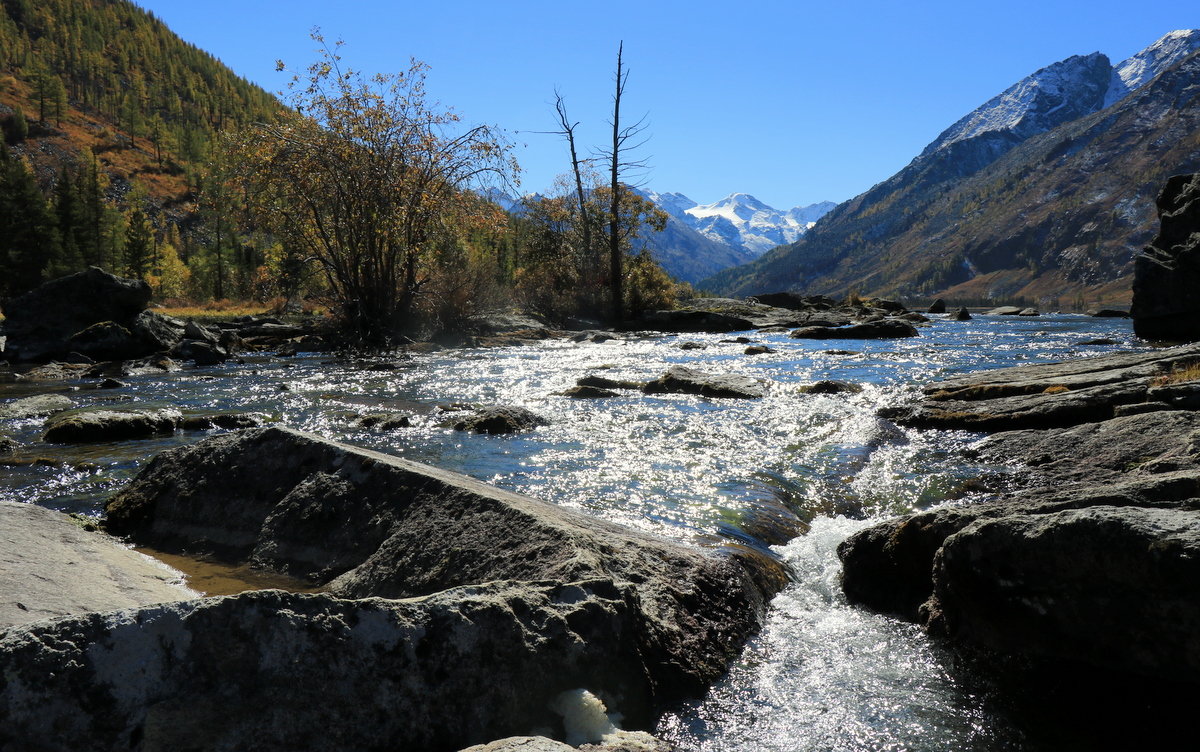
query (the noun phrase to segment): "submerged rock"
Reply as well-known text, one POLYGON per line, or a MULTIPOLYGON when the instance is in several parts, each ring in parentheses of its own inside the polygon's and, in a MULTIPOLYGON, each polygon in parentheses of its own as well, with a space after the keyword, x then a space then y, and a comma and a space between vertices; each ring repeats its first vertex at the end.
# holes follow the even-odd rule
POLYGON ((1200 340, 1200 302, 1195 294, 1200 284, 1200 264, 1197 260, 1200 249, 1200 173, 1174 176, 1168 179, 1157 199, 1157 208, 1160 224, 1158 233, 1148 246, 1134 258, 1133 295, 1130 313, 1136 335, 1147 339, 1186 342, 1200 340))
POLYGON ((643 391, 648 394, 678 393, 699 395, 716 398, 762 398, 765 393, 764 384, 758 380, 748 376, 737 374, 709 374, 683 366, 672 366, 656 380, 648 383, 643 387, 643 391))
POLYGON ((804 385, 796 388, 796 392, 804 394, 822 394, 859 393, 863 391, 862 385, 853 384, 848 382, 832 380, 821 380, 809 385, 804 385))

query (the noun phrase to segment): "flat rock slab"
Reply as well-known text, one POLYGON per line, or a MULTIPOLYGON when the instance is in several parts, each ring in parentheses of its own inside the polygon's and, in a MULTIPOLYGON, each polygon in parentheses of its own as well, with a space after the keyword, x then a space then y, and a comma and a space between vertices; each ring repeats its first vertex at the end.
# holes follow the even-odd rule
POLYGON ((37 395, 16 400, 0 405, 0 419, 22 419, 52 415, 58 412, 71 409, 74 405, 73 401, 67 396, 58 394, 47 394, 45 395, 37 395))
POLYGON ((1165 391, 1159 384, 1177 370, 1200 361, 1200 346, 1190 345, 1175 348, 1081 358, 1065 362, 1020 366, 951 378, 925 388, 926 399, 912 407, 886 408, 883 415, 903 425, 924 428, 960 429, 982 431, 1059 428, 1106 420, 1146 403, 1161 403, 1171 407, 1183 407, 1188 397, 1180 386, 1165 391), (1172 397, 1173 402, 1162 400, 1163 395, 1172 397))
POLYGON ((16 625, 39 620, 97 611, 104 611, 196 597, 196 593, 183 585, 183 575, 161 563, 129 549, 107 535, 83 530, 62 513, 29 504, 0 502, 0 630, 16 625))

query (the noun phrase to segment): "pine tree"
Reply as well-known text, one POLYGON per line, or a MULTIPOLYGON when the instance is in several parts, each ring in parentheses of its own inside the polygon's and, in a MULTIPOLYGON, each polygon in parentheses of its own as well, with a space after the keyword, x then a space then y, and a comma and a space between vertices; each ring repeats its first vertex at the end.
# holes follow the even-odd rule
POLYGON ((127 213, 127 226, 125 234, 124 248, 125 270, 130 277, 137 279, 144 279, 151 267, 153 250, 153 235, 148 221, 144 212, 136 206, 127 213))
POLYGON ((44 273, 49 261, 58 255, 58 238, 53 216, 37 185, 34 175, 22 161, 12 156, 4 145, 0 143, 0 298, 19 294, 35 287, 43 281, 44 273))

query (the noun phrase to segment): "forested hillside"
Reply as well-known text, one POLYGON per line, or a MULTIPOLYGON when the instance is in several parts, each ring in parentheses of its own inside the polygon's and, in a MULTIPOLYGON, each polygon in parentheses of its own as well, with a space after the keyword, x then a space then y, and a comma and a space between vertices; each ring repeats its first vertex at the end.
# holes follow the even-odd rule
POLYGON ((185 295, 206 292, 217 297, 247 291, 263 258, 261 251, 247 249, 208 207, 221 199, 202 189, 218 132, 275 116, 282 107, 272 95, 237 76, 209 54, 179 39, 158 19, 127 0, 0 0, 0 120, 7 145, 0 167, 0 296, 12 295, 43 279, 95 264, 120 273, 150 277, 163 294, 185 295))

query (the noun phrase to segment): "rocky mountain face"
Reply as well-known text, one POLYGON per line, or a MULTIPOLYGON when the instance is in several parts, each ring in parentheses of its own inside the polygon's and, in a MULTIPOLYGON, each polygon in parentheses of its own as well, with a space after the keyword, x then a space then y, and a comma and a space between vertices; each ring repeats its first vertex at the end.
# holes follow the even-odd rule
POLYGON ((1200 169, 1200 31, 1173 32, 1131 58, 1113 67, 1102 54, 1070 57, 1019 82, 951 126, 899 173, 839 207, 793 244, 775 250, 748 266, 725 271, 702 283, 708 288, 741 295, 782 288, 830 294, 859 293, 911 297, 1067 299, 1127 301, 1134 253, 1152 237, 1155 226, 1154 198, 1168 175, 1200 169))

